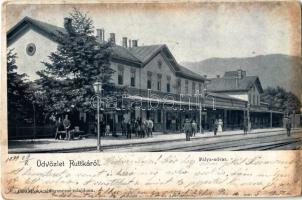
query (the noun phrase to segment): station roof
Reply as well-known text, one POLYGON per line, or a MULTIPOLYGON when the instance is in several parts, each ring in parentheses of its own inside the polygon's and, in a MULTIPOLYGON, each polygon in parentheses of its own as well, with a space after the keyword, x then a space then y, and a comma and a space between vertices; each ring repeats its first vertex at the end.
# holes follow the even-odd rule
POLYGON ((256 76, 245 76, 240 79, 232 78, 223 78, 225 77, 220 78, 216 78, 210 79, 210 84, 208 85, 208 89, 209 91, 218 92, 222 92, 241 91, 247 91, 255 84, 261 94, 263 91, 263 89, 260 82, 258 77, 256 76))
MULTIPOLYGON (((126 48, 122 46, 116 45, 112 46, 113 53, 113 57, 131 62, 142 67, 143 67, 154 57, 160 53, 164 53, 166 56, 168 61, 170 62, 176 76, 179 76, 199 81, 205 81, 206 79, 205 77, 188 69, 185 67, 178 64, 168 48, 165 44, 159 44, 157 45, 139 46, 130 48, 126 48)), ((27 30, 31 28, 45 36, 53 41, 57 42, 55 38, 60 36, 60 33, 66 33, 65 28, 57 26, 28 17, 25 17, 20 21, 7 32, 7 40, 8 46, 12 43, 19 37, 27 30)))

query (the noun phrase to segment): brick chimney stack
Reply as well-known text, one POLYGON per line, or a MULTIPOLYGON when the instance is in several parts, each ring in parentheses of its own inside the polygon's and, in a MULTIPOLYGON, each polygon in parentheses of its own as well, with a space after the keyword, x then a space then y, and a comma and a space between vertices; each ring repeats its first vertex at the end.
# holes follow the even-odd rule
POLYGON ((73 33, 74 33, 74 30, 72 26, 72 19, 67 17, 66 17, 64 19, 64 27, 68 32, 73 33))

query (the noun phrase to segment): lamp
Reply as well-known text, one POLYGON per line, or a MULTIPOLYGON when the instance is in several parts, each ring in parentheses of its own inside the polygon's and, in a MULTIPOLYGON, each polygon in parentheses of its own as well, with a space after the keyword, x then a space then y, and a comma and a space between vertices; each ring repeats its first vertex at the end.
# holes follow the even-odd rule
POLYGON ((95 93, 99 94, 101 92, 102 88, 102 83, 98 81, 96 81, 93 85, 93 86, 95 93))

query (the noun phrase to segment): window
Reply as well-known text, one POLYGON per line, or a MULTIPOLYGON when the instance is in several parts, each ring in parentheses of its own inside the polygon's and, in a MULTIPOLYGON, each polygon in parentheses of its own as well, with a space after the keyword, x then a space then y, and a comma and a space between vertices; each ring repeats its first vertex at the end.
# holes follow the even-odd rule
POLYGON ((253 102, 252 100, 254 106, 255 104, 255 95, 253 95, 253 102))
POLYGON ((192 93, 194 96, 195 92, 195 82, 192 82, 192 93))
POLYGON ((167 76, 167 83, 166 88, 167 86, 167 92, 171 92, 171 85, 170 87, 171 83, 170 85, 171 79, 171 77, 169 76, 167 76))
POLYGON ((188 94, 189 93, 188 84, 188 80, 185 80, 185 93, 188 94))
POLYGON ((119 85, 123 85, 123 82, 124 70, 123 66, 118 66, 118 83, 119 85))
POLYGON ((162 76, 163 75, 159 74, 157 76, 157 90, 160 91, 161 91, 161 84, 162 76))
POLYGON ((203 93, 202 88, 202 84, 200 82, 199 85, 198 90, 199 88, 199 93, 203 93))
POLYGON ((158 63, 158 68, 161 69, 162 65, 162 61, 160 60, 158 60, 157 65, 158 63))
POLYGON ((29 56, 33 56, 34 55, 36 51, 36 47, 34 43, 29 43, 31 44, 28 44, 26 48, 26 52, 29 56))
POLYGON ((176 83, 177 87, 177 90, 180 95, 181 91, 181 79, 177 79, 177 85, 176 83))
POLYGON ((152 72, 147 72, 147 89, 151 89, 152 83, 152 72))
POLYGON ((133 87, 135 87, 135 75, 136 71, 135 70, 131 70, 130 86, 131 85, 133 87))

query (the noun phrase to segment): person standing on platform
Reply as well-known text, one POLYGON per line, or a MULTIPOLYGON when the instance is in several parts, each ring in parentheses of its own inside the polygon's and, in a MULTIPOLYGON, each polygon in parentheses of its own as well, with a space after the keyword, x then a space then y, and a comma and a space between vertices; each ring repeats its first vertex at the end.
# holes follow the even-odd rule
POLYGON ((138 118, 134 121, 135 135, 137 137, 139 137, 139 119, 138 118))
POLYGON ((247 135, 248 127, 248 123, 247 119, 244 119, 243 125, 244 135, 247 135))
POLYGON ((127 139, 131 139, 131 132, 132 134, 131 127, 131 121, 129 120, 126 124, 126 129, 127 139))
POLYGON ((291 134, 291 130, 292 126, 290 118, 287 118, 286 123, 287 136, 289 137, 291 134))
POLYGON ((184 125, 184 129, 186 136, 186 141, 190 141, 191 131, 192 130, 192 126, 189 119, 187 118, 184 125))
POLYGON ((122 122, 121 123, 122 132, 122 136, 126 136, 127 134, 127 124, 126 119, 123 118, 122 122))
POLYGON ((218 121, 219 120, 215 119, 214 126, 214 136, 218 135, 217 134, 218 128, 218 121))
POLYGON ((195 136, 197 131, 197 124, 194 119, 192 122, 192 135, 195 136))
POLYGON ((143 137, 142 123, 142 119, 140 117, 138 120, 137 133, 138 131, 138 137, 141 138, 143 137))
POLYGON ((110 125, 108 123, 105 127, 105 136, 109 136, 110 134, 110 125))
POLYGON ((66 140, 70 140, 70 134, 69 129, 71 125, 71 123, 69 119, 68 120, 68 115, 65 115, 65 119, 63 120, 63 124, 66 134, 65 140, 66 138, 66 140))
POLYGON ((152 137, 153 135, 152 130, 153 132, 153 123, 152 119, 149 119, 148 124, 148 133, 149 131, 148 135, 152 137))
POLYGON ((62 128, 63 126, 61 119, 61 118, 60 116, 56 122, 56 128, 55 141, 57 139, 61 139, 61 133, 60 135, 59 131, 63 131, 61 130, 65 128, 62 128))

